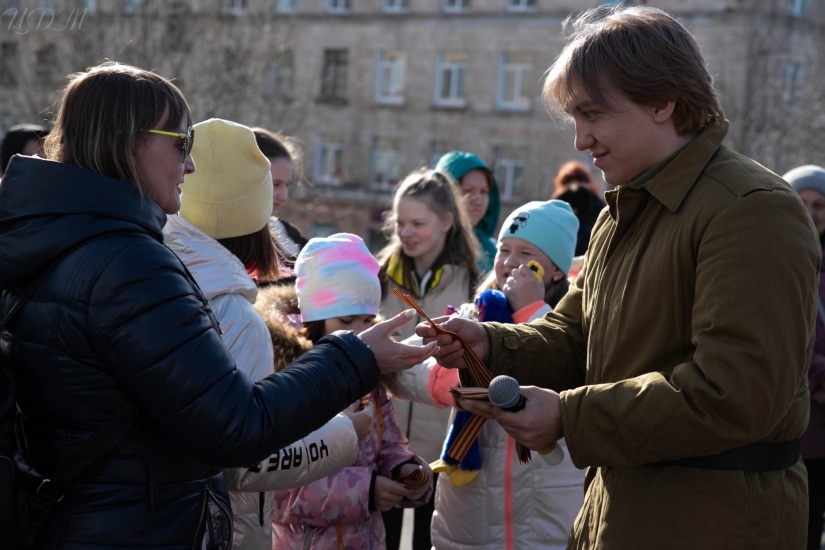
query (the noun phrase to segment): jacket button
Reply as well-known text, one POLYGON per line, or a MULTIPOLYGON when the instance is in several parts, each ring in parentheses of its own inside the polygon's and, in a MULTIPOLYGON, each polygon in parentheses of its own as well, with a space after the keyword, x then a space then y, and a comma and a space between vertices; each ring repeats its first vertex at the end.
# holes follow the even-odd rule
POLYGON ((508 371, 510 372, 513 372, 515 369, 515 365, 511 365, 508 367, 508 371))

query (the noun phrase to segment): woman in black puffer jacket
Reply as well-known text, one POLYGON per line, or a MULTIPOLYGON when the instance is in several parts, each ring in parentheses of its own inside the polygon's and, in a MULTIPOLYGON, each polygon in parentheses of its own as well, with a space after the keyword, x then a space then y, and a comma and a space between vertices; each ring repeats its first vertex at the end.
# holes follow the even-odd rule
POLYGON ((176 549, 227 548, 231 545, 231 513, 221 468, 247 466, 317 429, 358 398, 376 389, 380 372, 390 372, 419 362, 433 350, 394 343, 387 336, 406 320, 398 317, 356 337, 344 332, 333 334, 285 370, 254 385, 235 367, 199 292, 176 256, 164 246, 161 231, 168 213, 177 212, 183 176, 194 171, 186 134, 193 121, 186 101, 174 86, 158 75, 123 65, 106 64, 75 77, 66 89, 57 122, 45 149, 52 160, 14 156, 0 187, 0 291, 18 294, 65 252, 14 322, 19 403, 28 461, 47 478, 90 435, 129 401, 139 410, 139 421, 109 462, 54 508, 37 543, 38 548, 79 549, 129 547, 176 549))

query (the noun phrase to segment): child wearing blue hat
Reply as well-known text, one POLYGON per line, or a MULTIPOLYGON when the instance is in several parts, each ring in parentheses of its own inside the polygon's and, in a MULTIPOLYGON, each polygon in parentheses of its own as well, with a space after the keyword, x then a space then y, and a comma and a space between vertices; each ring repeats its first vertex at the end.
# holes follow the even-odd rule
MULTIPOLYGON (((433 359, 395 376, 393 392, 399 397, 442 407, 455 406, 454 420, 440 460, 431 464, 433 470, 441 473, 431 530, 433 546, 439 549, 565 548, 568 534, 583 501, 584 472, 576 469, 568 455, 557 467, 536 458, 526 465, 518 464, 514 440, 494 421, 491 404, 466 400, 453 401, 448 388, 459 385, 457 371, 440 367, 433 359), (472 413, 488 419, 468 454, 460 461, 453 460, 446 452, 472 413)), ((458 314, 486 321, 524 323, 544 316, 559 302, 569 287, 567 276, 573 261, 579 223, 569 204, 556 200, 530 202, 514 210, 506 219, 499 233, 492 272, 481 286, 474 303, 462 305, 458 314)))

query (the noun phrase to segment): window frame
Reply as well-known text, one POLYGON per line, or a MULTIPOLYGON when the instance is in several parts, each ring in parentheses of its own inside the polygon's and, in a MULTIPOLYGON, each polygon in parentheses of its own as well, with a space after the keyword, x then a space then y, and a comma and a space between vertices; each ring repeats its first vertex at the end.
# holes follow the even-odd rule
POLYGON ((248 0, 224 0, 223 5, 224 13, 235 16, 240 16, 245 13, 249 6, 248 0))
POLYGON ((398 52, 393 52, 379 51, 378 56, 374 95, 374 99, 377 104, 385 105, 400 106, 405 104, 404 90, 406 73, 406 56, 398 52), (394 96, 383 95, 385 70, 390 73, 390 80, 392 80, 392 74, 396 74, 397 79, 398 94, 394 96), (388 54, 393 54, 397 56, 395 59, 391 60, 386 59, 388 54))
POLYGON ((409 12, 409 4, 410 0, 382 0, 382 11, 385 13, 405 13, 409 12), (396 5, 389 5, 392 1, 396 5))
POLYGON ((789 0, 788 9, 788 13, 793 17, 803 17, 807 14, 808 4, 808 0, 789 0))
POLYGON ((524 73, 533 70, 533 63, 513 63, 508 61, 509 53, 502 53, 500 57, 496 104, 497 110, 516 112, 529 112, 532 107, 532 102, 530 96, 524 93, 524 73), (511 71, 515 72, 515 80, 519 85, 514 87, 514 93, 518 87, 518 96, 519 100, 523 99, 527 102, 515 101, 509 101, 505 98, 507 91, 507 73, 511 71))
POLYGON ((313 170, 313 178, 316 183, 329 186, 339 186, 343 181, 343 160, 344 146, 343 141, 337 142, 325 139, 323 135, 317 137, 315 155, 313 170), (328 176, 324 174, 325 163, 323 162, 325 158, 331 152, 336 153, 340 153, 340 166, 337 166, 341 173, 340 177, 336 179, 333 174, 328 176))
POLYGON ((787 60, 782 63, 782 81, 783 85, 782 92, 782 101, 783 105, 788 106, 795 105, 799 100, 800 91, 804 85, 805 81, 805 67, 804 63, 798 60, 787 60))
POLYGON ((348 102, 347 96, 349 61, 349 49, 345 48, 328 48, 323 51, 323 58, 321 80, 321 86, 318 101, 326 103, 345 104, 348 102), (328 60, 335 54, 339 59, 334 63, 328 60), (326 75, 328 70, 334 72, 333 76, 326 75))
POLYGON ((506 11, 516 13, 527 13, 536 12, 538 9, 537 4, 539 0, 506 0, 505 5, 506 11), (529 1, 533 1, 533 5, 529 5, 529 1))
POLYGON ((446 61, 446 54, 439 53, 437 59, 434 98, 434 104, 439 107, 454 108, 465 108, 467 104, 466 91, 466 86, 467 60, 461 61, 446 61), (459 74, 460 78, 451 77, 450 84, 451 92, 450 97, 446 98, 442 97, 441 93, 443 89, 445 71, 450 70, 451 75, 459 74), (453 88, 458 88, 456 91, 461 93, 453 96, 453 88))
POLYGON ((399 183, 401 174, 399 149, 397 141, 390 138, 373 137, 370 159, 370 172, 369 187, 374 190, 391 191, 399 183), (386 178, 376 182, 377 167, 379 156, 383 154, 394 156, 394 160, 396 167, 395 182, 392 183, 393 178, 386 178), (379 147, 381 140, 391 140, 396 142, 396 148, 385 148, 379 147))
POLYGON ((522 192, 518 195, 514 194, 516 185, 515 178, 515 169, 521 167, 522 186, 524 174, 526 170, 526 160, 511 158, 500 158, 496 155, 493 171, 499 185, 500 197, 503 202, 517 202, 523 200, 523 189, 518 190, 522 192), (498 177, 498 173, 502 168, 506 171, 504 177, 498 177))
POLYGON ((297 9, 297 0, 275 0, 275 13, 291 14, 295 13, 297 9), (288 7, 285 5, 290 3, 291 7, 288 7))
POLYGON ((447 13, 467 13, 471 11, 471 0, 441 0, 441 4, 442 12, 447 13), (450 1, 459 4, 458 6, 449 6, 450 1))
POLYGON ((340 15, 344 15, 352 13, 352 0, 325 0, 326 13, 340 15), (333 6, 333 4, 337 4, 340 3, 344 6, 333 6))

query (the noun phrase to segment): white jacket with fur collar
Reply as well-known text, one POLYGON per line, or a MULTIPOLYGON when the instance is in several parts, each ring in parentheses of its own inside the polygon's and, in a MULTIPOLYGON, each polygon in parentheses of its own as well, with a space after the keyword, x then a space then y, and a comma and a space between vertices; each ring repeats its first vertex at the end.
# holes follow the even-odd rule
MULTIPOLYGON (((216 241, 180 217, 172 215, 163 230, 165 244, 176 253, 190 271, 206 297, 222 328, 222 338, 239 368, 255 383, 275 372, 273 344, 267 325, 253 306, 259 291, 238 258, 216 241)), ((225 475, 232 505, 235 530, 233 548, 240 550, 271 550, 271 516, 273 491, 301 486, 325 477, 352 463, 356 459, 358 440, 353 425, 346 416, 339 414, 319 430, 285 448, 258 464, 245 468, 226 469, 225 475)))

